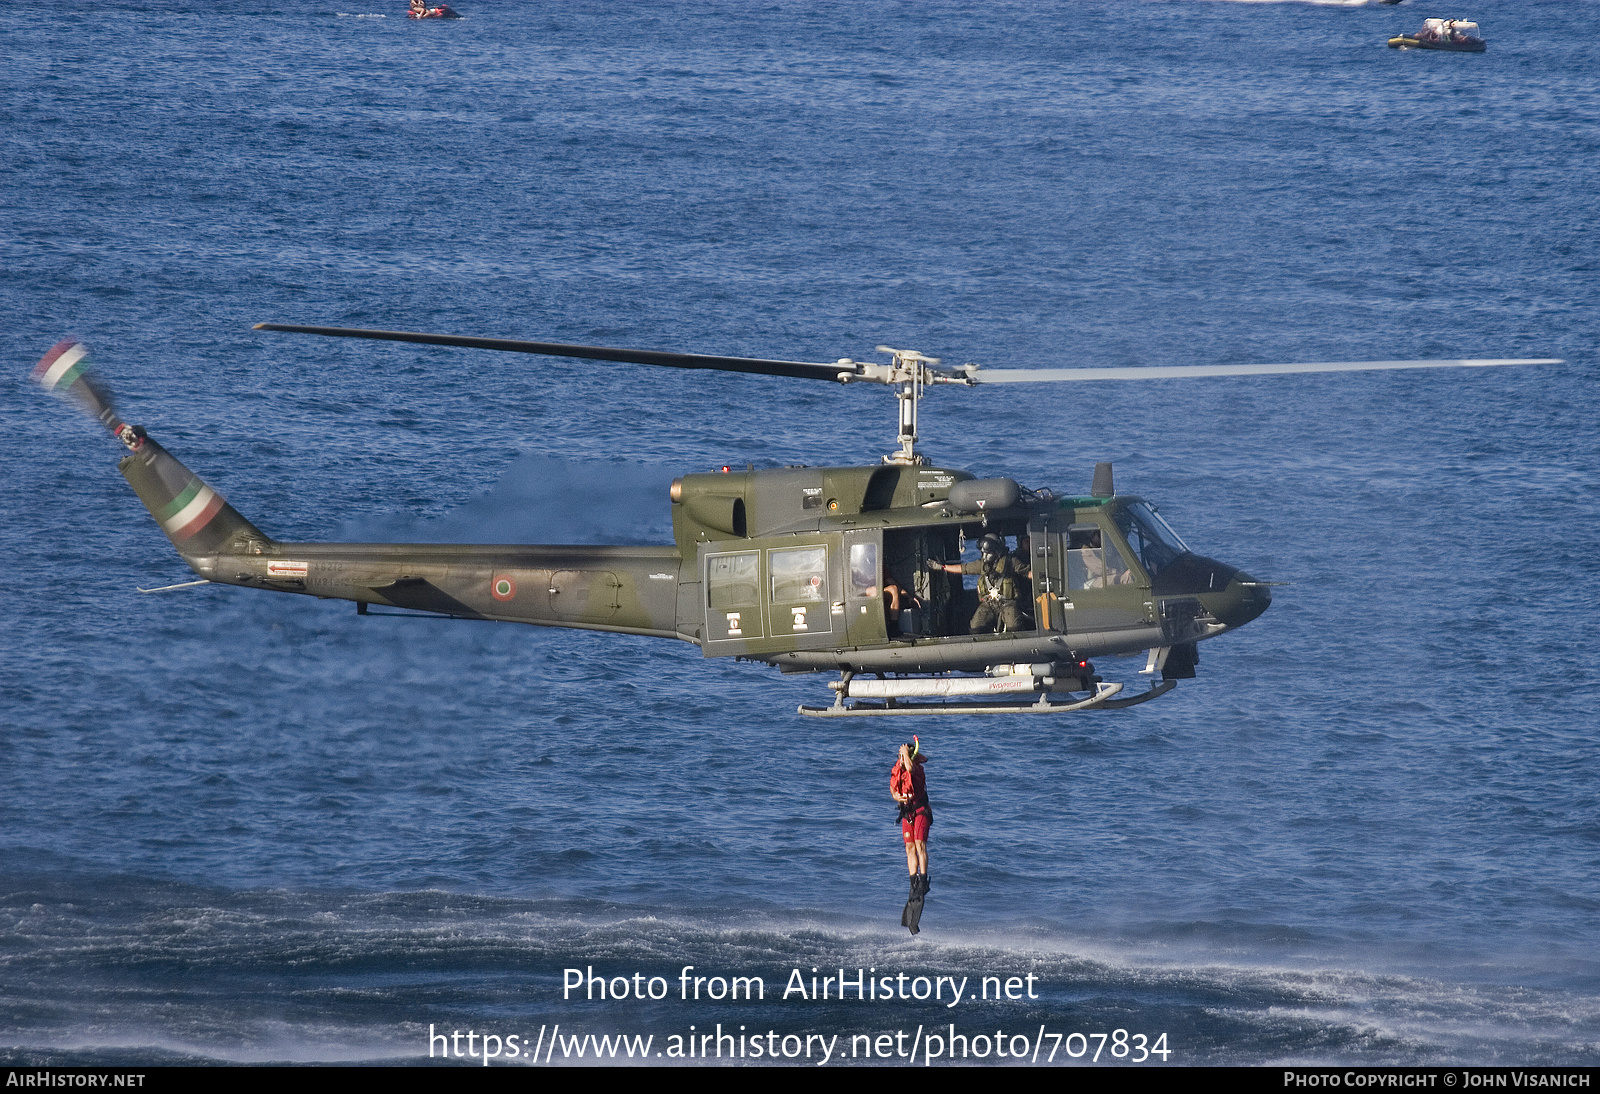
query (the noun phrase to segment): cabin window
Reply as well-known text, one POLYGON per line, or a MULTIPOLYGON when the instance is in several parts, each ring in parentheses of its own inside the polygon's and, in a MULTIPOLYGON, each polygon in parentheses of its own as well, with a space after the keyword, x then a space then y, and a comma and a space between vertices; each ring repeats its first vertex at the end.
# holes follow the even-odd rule
POLYGON ((878 595, 878 548, 876 543, 855 543, 850 546, 849 555, 851 590, 852 597, 858 599, 872 598, 878 595))
POLYGON ((826 601, 828 595, 826 569, 826 546, 816 546, 795 549, 773 550, 769 554, 772 602, 779 604, 791 604, 826 601))
POLYGON ((714 611, 725 612, 756 608, 759 604, 759 559, 757 551, 733 554, 711 556, 708 560, 707 586, 709 607, 714 611))

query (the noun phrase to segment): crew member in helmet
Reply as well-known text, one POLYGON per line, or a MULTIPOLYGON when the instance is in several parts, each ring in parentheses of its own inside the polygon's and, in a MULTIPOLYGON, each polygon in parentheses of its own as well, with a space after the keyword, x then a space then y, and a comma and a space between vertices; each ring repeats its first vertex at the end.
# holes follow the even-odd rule
POLYGON ((1025 531, 1017 536, 1017 546, 1011 553, 1019 568, 1017 582, 1018 603, 1025 623, 1030 623, 1034 605, 1034 591, 1032 577, 1032 543, 1030 534, 1025 531))
POLYGON ((970 622, 969 631, 975 635, 995 631, 1021 631, 1025 625, 1018 599, 1021 588, 1019 579, 1032 579, 1031 567, 1007 551, 1004 537, 990 532, 979 539, 980 559, 969 563, 930 562, 930 568, 949 573, 974 574, 978 577, 979 605, 970 622))

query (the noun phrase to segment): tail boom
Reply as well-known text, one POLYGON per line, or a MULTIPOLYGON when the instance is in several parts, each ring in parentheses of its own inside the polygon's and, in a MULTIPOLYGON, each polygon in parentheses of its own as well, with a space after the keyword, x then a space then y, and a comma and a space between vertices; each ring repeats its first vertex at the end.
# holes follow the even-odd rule
POLYGON ((217 582, 457 617, 696 640, 696 635, 681 632, 677 624, 681 560, 676 547, 325 543, 271 543, 258 554, 222 555, 212 560, 210 576, 217 582))

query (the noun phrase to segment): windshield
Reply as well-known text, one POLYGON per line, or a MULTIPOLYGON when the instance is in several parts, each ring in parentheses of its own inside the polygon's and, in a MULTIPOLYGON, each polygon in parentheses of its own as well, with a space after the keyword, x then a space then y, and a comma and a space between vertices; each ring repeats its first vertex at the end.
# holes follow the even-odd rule
POLYGON ((1147 573, 1152 577, 1180 556, 1189 552, 1188 547, 1161 517, 1144 502, 1136 502, 1126 506, 1114 515, 1115 522, 1125 537, 1133 553, 1147 573))

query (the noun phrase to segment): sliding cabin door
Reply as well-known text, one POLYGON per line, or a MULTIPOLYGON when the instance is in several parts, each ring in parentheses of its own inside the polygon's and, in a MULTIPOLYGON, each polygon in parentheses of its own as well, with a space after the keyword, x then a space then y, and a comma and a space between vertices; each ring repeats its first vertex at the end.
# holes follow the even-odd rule
POLYGON ((840 536, 801 536, 726 541, 700 545, 699 558, 705 613, 702 647, 706 656, 754 655, 841 646, 845 643, 847 601, 852 589, 840 548, 840 536))

